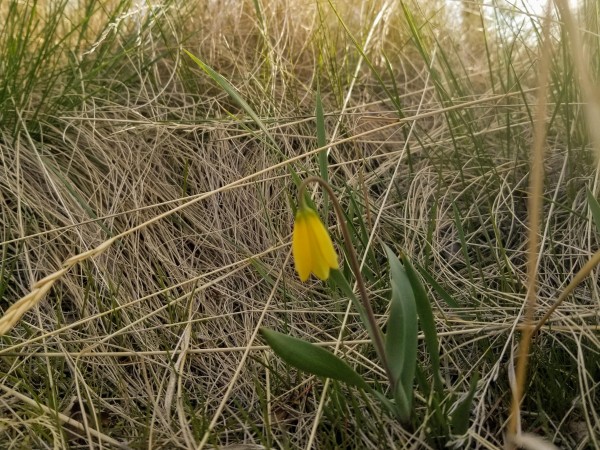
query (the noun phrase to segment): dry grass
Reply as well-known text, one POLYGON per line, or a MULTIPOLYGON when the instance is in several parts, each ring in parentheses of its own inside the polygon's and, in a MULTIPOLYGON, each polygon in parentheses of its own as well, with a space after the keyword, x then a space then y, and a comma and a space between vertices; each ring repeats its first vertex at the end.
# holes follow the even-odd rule
MULTIPOLYGON (((475 448, 500 448, 510 408, 510 383, 527 283, 527 188, 537 90, 535 70, 540 49, 531 28, 503 27, 501 22, 541 24, 533 14, 507 14, 505 3, 482 9, 488 27, 485 38, 475 29, 456 36, 456 4, 408 5, 421 27, 419 35, 412 34, 398 2, 335 3, 298 0, 167 2, 150 6, 113 2, 62 10, 49 57, 38 60, 49 19, 40 13, 23 55, 0 67, 6 81, 15 66, 17 75, 0 86, 0 305, 2 312, 33 291, 40 294, 13 323, 0 345, 0 448, 195 448, 244 444, 276 448, 424 448, 442 445, 429 434, 426 401, 418 389, 414 428, 406 429, 382 412, 375 401, 338 385, 297 373, 275 358, 255 336, 263 324, 338 350, 371 382, 382 382, 383 373, 349 304, 320 283, 300 284, 292 270, 289 247, 295 186, 291 168, 303 176, 318 173, 314 107, 318 80, 325 105, 331 179, 355 229, 376 314, 384 320, 389 286, 381 252, 368 237, 375 236, 410 255, 460 307, 451 308, 441 291, 429 283, 440 338, 444 378, 450 391, 465 392, 474 370, 481 374, 469 433, 455 444, 475 448), (200 56, 230 81, 262 119, 278 145, 275 149, 236 104, 180 52, 180 47, 200 56), (52 284, 35 284, 65 267, 52 284)), ((596 161, 583 124, 581 100, 566 43, 553 23, 548 123, 537 282, 539 309, 545 312, 598 248, 598 233, 586 197, 586 188, 597 194, 596 161)), ((593 271, 545 324, 533 342, 520 426, 566 448, 593 448, 600 443, 600 369, 597 274, 593 271)), ((586 34, 588 52, 595 55, 597 35, 586 34)), ((7 54, 9 35, 0 33, 0 56, 7 54)), ((0 8, 0 19, 14 11, 7 2, 0 8)), ((468 4, 470 12, 481 18, 478 5, 468 4)))

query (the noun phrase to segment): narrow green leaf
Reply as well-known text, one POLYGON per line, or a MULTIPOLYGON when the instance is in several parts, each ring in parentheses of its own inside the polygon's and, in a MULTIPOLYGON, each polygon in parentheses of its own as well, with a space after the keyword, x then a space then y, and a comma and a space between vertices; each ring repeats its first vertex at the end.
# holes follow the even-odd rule
POLYGON ((600 205, 594 196, 592 192, 588 189, 586 189, 587 196, 588 202, 595 224, 597 228, 598 232, 600 232, 600 205))
POLYGON ((336 16, 340 24, 346 32, 348 37, 354 45, 356 50, 361 56, 366 64, 371 70, 373 75, 378 82, 379 86, 389 97, 389 98, 396 108, 400 117, 404 117, 401 104, 395 100, 398 98, 393 94, 388 87, 388 83, 383 79, 380 72, 364 50, 364 43, 359 42, 359 41, 350 30, 350 28, 343 19, 340 13, 332 0, 328 0, 328 3, 331 9, 336 16))
POLYGON ((433 436, 448 435, 449 431, 449 418, 445 411, 447 408, 443 402, 448 399, 446 398, 439 399, 437 395, 431 395, 433 389, 426 375, 419 364, 417 364, 416 371, 416 379, 417 385, 421 392, 421 395, 425 398, 430 399, 428 406, 428 413, 432 414, 430 424, 431 428, 431 432, 429 435, 433 436))
MULTIPOLYGON (((47 167, 56 176, 60 179, 64 186, 81 208, 85 210, 91 219, 97 219, 98 217, 94 210, 90 206, 84 198, 80 195, 78 191, 68 179, 46 158, 42 155, 39 156, 45 167, 47 167)), ((109 229, 99 220, 97 223, 99 227, 103 229, 107 236, 113 237, 114 233, 109 229)))
MULTIPOLYGON (((323 147, 327 144, 326 137, 324 113, 319 85, 317 85, 316 100, 316 109, 315 113, 316 117, 317 144, 318 148, 323 147)), ((325 182, 328 182, 328 160, 327 149, 321 150, 318 155, 318 160, 320 176, 325 182)), ((324 212, 325 218, 328 214, 329 204, 328 199, 328 195, 325 190, 322 195, 323 195, 324 212)))
POLYGON ((267 343, 277 355, 290 365, 300 370, 319 376, 334 379, 369 391, 369 387, 361 376, 342 360, 328 351, 320 347, 297 338, 291 337, 267 328, 260 328, 260 333, 267 343))
POLYGON ((401 415, 398 408, 397 404, 392 401, 388 398, 382 393, 375 389, 369 392, 371 393, 378 399, 381 404, 389 414, 396 416, 401 415))
POLYGON ((237 102, 240 107, 246 112, 265 134, 274 145, 275 142, 263 122, 250 106, 240 95, 230 82, 225 78, 205 63, 188 51, 184 49, 183 51, 211 78, 233 99, 237 102))
MULTIPOLYGON (((417 266, 418 270, 421 275, 426 281, 446 303, 450 307, 454 309, 459 309, 460 307, 459 303, 426 271, 422 266, 417 266)), ((460 311, 458 314, 461 315, 460 311)))
POLYGON ((470 384, 469 391, 466 397, 460 401, 452 413, 451 418, 451 424, 452 434, 459 436, 466 434, 468 430, 470 421, 470 411, 471 413, 473 399, 475 395, 479 378, 479 372, 475 371, 471 379, 470 384))
MULTIPOLYGON (((283 156, 284 156, 274 138, 270 133, 264 123, 248 103, 241 96, 229 81, 205 63, 188 51, 184 49, 182 50, 211 78, 247 113, 265 135, 265 142, 273 149, 283 156)), ((294 168, 290 165, 288 167, 293 180, 298 184, 299 182, 299 178, 294 168)))
POLYGON ((430 357, 431 365, 435 388, 439 396, 443 396, 443 383, 440 371, 439 344, 435 322, 430 302, 426 291, 420 279, 418 274, 413 267, 408 257, 403 253, 401 257, 404 269, 412 287, 415 297, 416 307, 420 322, 424 335, 426 347, 430 357))
POLYGON ((473 281, 473 273, 468 252, 468 248, 460 214, 460 212, 455 202, 452 202, 455 223, 457 231, 461 245, 461 249, 463 254, 469 275, 469 279, 472 281, 472 285, 475 285, 473 281))
POLYGON ((404 268, 390 248, 383 244, 388 257, 392 290, 391 297, 390 314, 387 325, 385 344, 386 355, 392 373, 395 378, 396 389, 395 396, 397 402, 404 402, 405 405, 398 404, 400 408, 407 409, 410 413, 417 355, 417 343, 418 335, 417 312, 413 290, 404 268))
POLYGON ((367 319, 366 312, 362 304, 353 291, 349 283, 340 270, 332 269, 330 272, 330 283, 342 291, 342 293, 352 301, 353 305, 359 314, 361 321, 365 327, 372 341, 374 340, 373 335, 379 330, 374 330, 370 327, 370 323, 367 319))
MULTIPOLYGON (((320 86, 317 86, 316 99, 316 120, 317 142, 318 148, 323 147, 327 144, 326 137, 324 113, 320 90, 320 86)), ((326 181, 328 181, 328 169, 327 150, 324 150, 319 153, 319 160, 320 176, 326 181)))
POLYGON ((426 46, 421 33, 420 29, 417 25, 413 15, 409 7, 403 2, 401 2, 401 6, 410 29, 411 35, 415 44, 427 66, 430 66, 430 58, 426 51, 426 46))

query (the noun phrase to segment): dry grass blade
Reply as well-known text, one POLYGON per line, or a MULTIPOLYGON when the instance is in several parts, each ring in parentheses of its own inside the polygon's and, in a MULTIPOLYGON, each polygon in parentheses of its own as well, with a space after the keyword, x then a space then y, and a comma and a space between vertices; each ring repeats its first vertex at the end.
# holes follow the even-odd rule
POLYGON ((28 397, 6 386, 0 384, 0 389, 11 396, 30 406, 40 410, 46 414, 54 416, 58 418, 64 426, 70 426, 77 430, 84 432, 89 432, 93 437, 97 438, 100 443, 110 444, 116 448, 127 450, 131 450, 131 447, 103 433, 85 426, 76 420, 61 413, 59 413, 46 406, 42 405, 28 397))
POLYGON ((524 393, 524 388, 526 383, 529 354, 533 332, 533 321, 536 309, 538 282, 538 260, 540 252, 539 243, 539 234, 543 197, 544 156, 545 152, 546 138, 547 98, 551 56, 550 41, 550 10, 548 6, 547 15, 543 27, 543 34, 539 73, 539 81, 538 102, 534 127, 534 140, 531 158, 530 185, 528 197, 528 223, 529 227, 527 261, 527 295, 523 321, 524 327, 521 336, 517 358, 515 379, 512 395, 511 412, 508 424, 508 434, 509 446, 514 436, 521 434, 520 425, 520 406, 524 393))
MULTIPOLYGON (((552 12, 550 69, 543 68, 548 42, 539 1, 504 7, 500 2, 475 2, 242 0, 33 2, 0 1, 0 311, 0 448, 118 447, 151 448, 221 448, 243 445, 265 448, 416 448, 502 448, 511 404, 506 361, 516 349, 514 337, 539 331, 528 360, 527 392, 521 405, 522 429, 552 439, 557 447, 580 448, 599 443, 598 369, 599 365, 597 260, 600 235, 592 223, 587 190, 597 196, 600 174, 593 157, 600 127, 584 127, 598 118, 595 59, 600 53, 600 7, 590 0, 571 13, 562 0, 552 12), (424 361, 425 378, 415 385, 413 428, 405 428, 372 398, 292 369, 253 340, 259 324, 335 351, 373 387, 385 386, 386 376, 345 294, 322 284, 300 284, 287 260, 298 181, 324 171, 343 207, 377 322, 386 324, 389 288, 386 261, 374 239, 407 256, 424 279, 440 350, 440 371, 447 396, 437 410, 464 411, 460 436, 448 436, 431 401, 425 342, 419 337, 417 361, 424 361), (541 98, 545 98, 547 132, 541 195, 528 149, 540 150, 541 98), (528 278, 537 280, 537 322, 528 321, 528 278), (528 182, 532 198, 543 197, 543 215, 527 224, 541 203, 527 204, 528 182), (459 408, 466 393, 473 394, 474 410, 459 408), (528 236, 540 227, 539 246, 528 236), (201 56, 199 66, 182 51, 201 56), (530 268, 537 250, 537 274, 530 268), (549 86, 539 80, 549 70, 549 86), (468 381, 480 375, 474 391, 468 381)), ((327 224, 334 224, 321 190, 312 198, 327 224)), ((525 433, 513 435, 517 444, 533 447, 541 441, 525 433)))
POLYGON ((545 324, 556 310, 573 291, 593 270, 600 262, 600 250, 598 250, 588 262, 578 271, 576 275, 566 288, 563 289, 557 299, 540 320, 539 320, 532 333, 535 335, 545 324))
MULTIPOLYGON (((196 197, 164 213, 158 215, 107 240, 95 248, 71 257, 65 261, 61 269, 36 282, 32 291, 13 304, 0 319, 0 335, 8 333, 18 322, 23 315, 38 304, 57 281, 75 265, 102 253, 115 242, 122 238, 147 227, 159 221, 214 195, 242 185, 246 182, 276 169, 286 166, 331 147, 353 140, 357 136, 339 140, 322 148, 318 148, 269 167, 237 180, 223 187, 196 197)), ((399 126, 395 123, 379 127, 379 130, 391 127, 399 126)), ((375 132, 371 130, 362 134, 367 135, 375 132)))

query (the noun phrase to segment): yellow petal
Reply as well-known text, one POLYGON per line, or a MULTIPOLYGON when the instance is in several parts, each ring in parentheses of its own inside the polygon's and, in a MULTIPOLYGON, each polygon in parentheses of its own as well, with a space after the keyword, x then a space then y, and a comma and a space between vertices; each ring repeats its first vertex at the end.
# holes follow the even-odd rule
POLYGON ((323 258, 319 256, 313 255, 314 257, 312 271, 319 279, 323 280, 327 280, 329 277, 330 269, 323 258))
POLYGON ((309 277, 311 272, 316 276, 322 280, 327 280, 330 274, 330 269, 338 269, 338 264, 337 257, 330 237, 327 230, 314 210, 306 207, 300 207, 296 214, 294 226, 292 247, 296 270, 302 281, 306 281, 309 277))
POLYGON ((301 209, 297 212, 294 224, 292 245, 293 255, 296 270, 302 282, 305 281, 309 278, 312 267, 312 261, 310 237, 305 213, 301 209))
POLYGON ((329 269, 336 269, 339 267, 336 253, 328 231, 323 224, 317 214, 313 212, 313 214, 309 216, 309 228, 312 232, 313 244, 316 250, 314 256, 327 267, 327 277, 329 273, 329 269))
POLYGON ((321 221, 316 212, 308 208, 302 209, 302 215, 305 222, 307 230, 311 261, 310 269, 312 273, 316 275, 319 279, 324 280, 328 279, 330 272, 330 268, 337 268, 337 257, 327 230, 321 221))

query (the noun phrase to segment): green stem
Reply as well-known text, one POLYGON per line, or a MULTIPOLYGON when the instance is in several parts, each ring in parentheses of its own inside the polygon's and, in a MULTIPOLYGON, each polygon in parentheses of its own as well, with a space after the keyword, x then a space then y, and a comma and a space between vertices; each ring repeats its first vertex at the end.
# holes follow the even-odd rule
POLYGON ((327 191, 334 207, 343 236, 347 255, 351 268, 354 273, 368 324, 367 329, 371 331, 370 335, 374 345, 391 385, 392 389, 395 389, 396 381, 393 376, 386 356, 382 333, 378 326, 370 303, 368 297, 366 285, 362 276, 356 252, 353 246, 348 228, 346 224, 342 208, 331 186, 323 179, 315 176, 311 176, 304 180, 299 187, 299 200, 301 205, 305 205, 305 191, 308 184, 315 182, 327 191))

